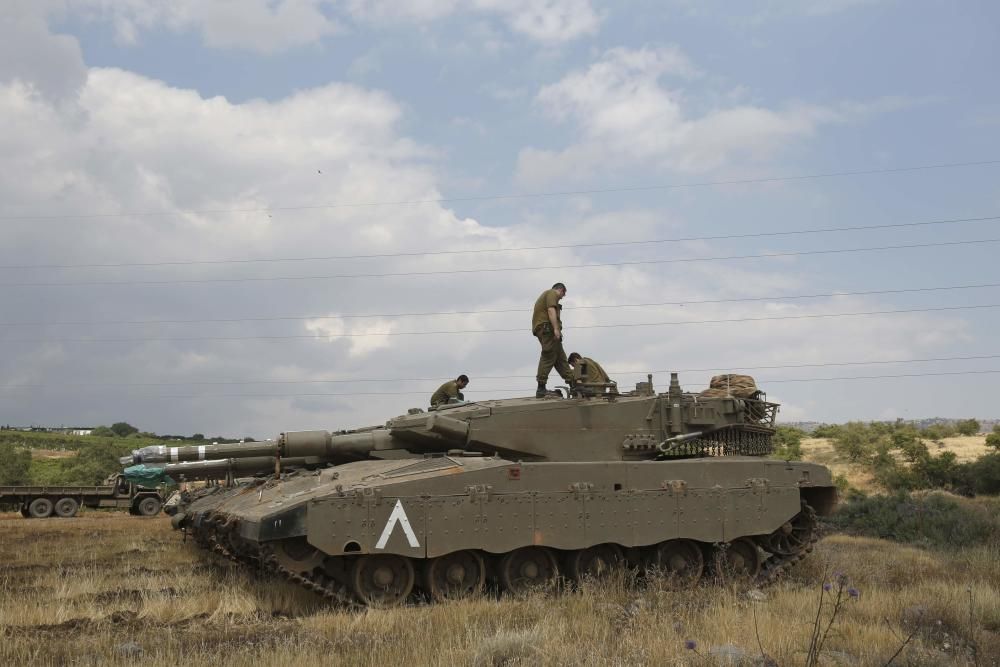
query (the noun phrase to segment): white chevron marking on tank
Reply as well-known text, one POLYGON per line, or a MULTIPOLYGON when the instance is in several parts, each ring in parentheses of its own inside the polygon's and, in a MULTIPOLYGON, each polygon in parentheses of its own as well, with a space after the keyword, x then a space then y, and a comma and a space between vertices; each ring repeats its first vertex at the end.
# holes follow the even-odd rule
POLYGON ((420 546, 416 536, 411 526, 400 499, 396 504, 388 519, 379 539, 376 544, 376 549, 384 549, 393 530, 397 523, 401 525, 410 546, 416 548, 420 546))

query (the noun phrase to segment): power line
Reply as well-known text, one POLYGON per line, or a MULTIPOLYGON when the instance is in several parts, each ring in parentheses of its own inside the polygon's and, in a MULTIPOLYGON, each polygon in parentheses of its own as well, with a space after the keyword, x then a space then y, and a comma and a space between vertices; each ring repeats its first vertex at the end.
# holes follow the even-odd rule
MULTIPOLYGON (((388 396, 427 395, 428 391, 377 391, 353 392, 314 392, 292 393, 221 393, 142 395, 134 394, 130 397, 147 399, 210 398, 289 398, 355 396, 388 396)), ((976 371, 961 371, 859 376, 826 377, 791 379, 766 379, 758 381, 758 386, 791 382, 820 382, 907 378, 913 378, 999 374, 1000 370, 980 370, 976 371)), ((473 394, 496 393, 515 394, 525 394, 525 389, 515 389, 499 388, 497 389, 465 390, 464 393, 473 394)))
POLYGON ((669 184, 656 184, 641 186, 588 189, 456 197, 447 197, 407 200, 333 203, 308 205, 230 208, 226 209, 179 209, 175 211, 122 212, 112 213, 27 215, 0 216, 0 221, 33 221, 75 219, 105 219, 135 217, 157 217, 181 215, 207 215, 240 213, 296 211, 394 206, 525 199, 665 190, 732 185, 760 184, 787 181, 801 181, 840 177, 905 173, 932 170, 995 165, 1000 164, 1000 160, 983 160, 900 167, 847 170, 807 174, 669 184))
POLYGON ((994 221, 1000 220, 1000 216, 984 216, 909 223, 821 228, 801 230, 760 232, 736 234, 625 241, 529 246, 505 248, 453 250, 344 255, 220 260, 179 260, 152 262, 97 263, 75 264, 46 264, 0 265, 0 269, 57 269, 149 267, 267 263, 364 259, 517 252, 546 250, 628 246, 715 240, 727 240, 854 231, 866 231, 994 221))
MULTIPOLYGON (((427 381, 443 381, 453 379, 452 377, 426 377, 422 378, 351 378, 329 379, 289 380, 197 381, 175 382, 66 383, 52 384, 27 384, 0 386, 3 390, 20 389, 99 387, 150 387, 191 385, 196 386, 322 384, 359 383, 382 382, 389 383, 427 381)), ((1000 358, 1000 354, 891 360, 877 360, 789 364, 779 365, 755 366, 731 365, 722 367, 702 368, 643 370, 634 370, 628 371, 614 370, 608 372, 615 376, 624 376, 669 373, 720 372, 737 370, 746 371, 836 367, 962 361, 994 359, 1000 358)), ((521 380, 534 377, 534 375, 482 375, 471 373, 472 380, 516 379, 521 380)))
MULTIPOLYGON (((0 326, 14 327, 43 326, 122 325, 175 324, 207 324, 249 322, 298 321, 376 318, 388 318, 516 313, 526 312, 524 307, 518 308, 456 311, 410 312, 398 313, 255 317, 196 319, 124 320, 94 320, 38 322, 0 322, 0 326)), ((1000 283, 896 289, 831 292, 796 295, 778 295, 758 297, 743 297, 724 299, 687 300, 644 303, 585 305, 574 305, 573 310, 605 309, 643 307, 702 305, 729 303, 793 300, 847 296, 864 296, 989 288, 1000 287, 1000 283)))
POLYGON ((826 377, 820 378, 780 379, 770 379, 760 381, 769 384, 796 382, 815 382, 849 380, 889 379, 894 378, 932 377, 941 376, 954 376, 971 375, 994 374, 1000 373, 1000 370, 974 370, 971 371, 937 372, 921 373, 859 376, 826 377))
POLYGON ((404 272, 339 274, 324 275, 191 279, 103 281, 0 283, 0 288, 21 287, 148 285, 227 283, 295 281, 366 278, 406 277, 553 270, 688 263, 733 260, 773 258, 911 249, 997 243, 1000 239, 969 240, 839 249, 833 249, 695 258, 677 258, 658 260, 641 260, 618 262, 569 265, 489 268, 404 272))
MULTIPOLYGON (((403 332, 371 332, 359 333, 250 336, 213 336, 167 337, 99 338, 52 338, 8 339, 4 342, 41 343, 117 343, 167 341, 177 342, 210 341, 289 340, 322 340, 340 338, 384 336, 467 334, 526 332, 524 327, 501 329, 449 330, 403 332)), ((844 313, 792 315, 786 316, 736 318, 639 323, 601 324, 574 326, 571 330, 670 326, 681 325, 796 320, 862 316, 998 308, 1000 304, 975 305, 868 311, 844 313)))

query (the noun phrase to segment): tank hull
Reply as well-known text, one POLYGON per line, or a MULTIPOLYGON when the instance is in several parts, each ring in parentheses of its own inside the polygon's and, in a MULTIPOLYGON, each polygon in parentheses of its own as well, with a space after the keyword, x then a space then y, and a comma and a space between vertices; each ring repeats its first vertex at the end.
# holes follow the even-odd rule
MULTIPOLYGON (((287 575, 311 582, 350 571, 362 559, 394 557, 418 574, 440 559, 454 559, 456 554, 473 553, 496 575, 497 562, 529 547, 549 551, 559 572, 576 579, 570 561, 599 547, 633 562, 649 562, 650 552, 665 544, 694 544, 707 562, 720 545, 753 545, 760 560, 749 574, 769 576, 791 556, 801 556, 811 548, 812 534, 788 553, 767 554, 768 547, 806 508, 823 515, 831 512, 837 495, 828 469, 818 465, 740 456, 672 461, 561 462, 519 462, 493 457, 444 456, 410 460, 357 462, 322 471, 292 475, 282 481, 224 490, 190 504, 186 520, 200 541, 244 559, 265 559, 287 575)), ((366 603, 364 590, 351 590, 351 581, 342 581, 345 597, 366 603)))

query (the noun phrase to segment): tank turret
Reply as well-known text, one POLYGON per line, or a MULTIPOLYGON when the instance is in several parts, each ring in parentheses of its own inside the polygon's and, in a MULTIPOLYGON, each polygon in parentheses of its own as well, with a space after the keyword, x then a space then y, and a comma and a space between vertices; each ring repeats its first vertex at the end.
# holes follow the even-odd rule
POLYGON ((490 571, 501 588, 516 592, 551 584, 559 575, 578 580, 627 562, 663 572, 680 585, 691 585, 706 572, 772 579, 807 554, 816 538, 816 515, 831 512, 837 496, 829 470, 819 465, 768 459, 778 410, 747 376, 717 376, 708 390, 697 394, 683 391, 674 373, 666 393, 654 394, 652 379, 628 393, 604 392, 574 397, 491 400, 410 411, 381 425, 352 431, 290 431, 267 443, 147 449, 135 453, 145 462, 186 461, 218 457, 232 462, 265 459, 276 466, 276 474, 229 489, 215 487, 193 495, 174 518, 174 526, 191 531, 199 543, 256 567, 264 566, 329 598, 352 604, 396 604, 418 590, 437 600, 480 592, 490 571), (289 470, 281 464, 304 456, 328 468, 289 470))
POLYGON ((683 393, 674 373, 667 394, 651 395, 638 391, 627 394, 606 394, 570 399, 509 399, 444 406, 426 413, 421 411, 392 419, 383 426, 336 433, 325 431, 294 431, 280 434, 275 440, 250 443, 172 447, 158 446, 137 450, 124 460, 134 464, 270 457, 286 461, 291 458, 310 458, 322 463, 335 464, 407 454, 416 456, 455 449, 536 461, 613 461, 654 459, 669 456, 689 456, 704 453, 760 455, 769 454, 778 404, 767 402, 763 396, 740 398, 735 396, 707 397, 683 393))

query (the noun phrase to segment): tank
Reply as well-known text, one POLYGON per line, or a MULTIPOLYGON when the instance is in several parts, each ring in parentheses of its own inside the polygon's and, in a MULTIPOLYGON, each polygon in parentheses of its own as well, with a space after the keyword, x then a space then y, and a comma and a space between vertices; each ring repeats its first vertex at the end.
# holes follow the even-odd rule
MULTIPOLYGON (((576 396, 491 400, 410 411, 379 426, 340 432, 314 431, 285 432, 272 441, 219 451, 229 458, 270 456, 277 468, 270 476, 191 492, 178 507, 172 524, 192 534, 198 544, 256 569, 265 568, 334 601, 355 605, 395 605, 420 594, 437 601, 477 594, 490 582, 511 594, 547 587, 564 578, 576 582, 626 565, 661 574, 681 588, 708 576, 740 576, 770 582, 808 554, 817 538, 817 517, 832 512, 837 494, 829 470, 820 465, 769 458, 778 407, 755 387, 713 386, 701 394, 683 392, 674 373, 667 392, 655 393, 652 379, 623 394, 613 387, 592 388, 576 396), (329 468, 282 470, 280 461, 307 457, 329 468)), ((196 446, 166 453, 176 462, 200 455, 196 446)))

